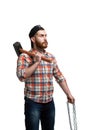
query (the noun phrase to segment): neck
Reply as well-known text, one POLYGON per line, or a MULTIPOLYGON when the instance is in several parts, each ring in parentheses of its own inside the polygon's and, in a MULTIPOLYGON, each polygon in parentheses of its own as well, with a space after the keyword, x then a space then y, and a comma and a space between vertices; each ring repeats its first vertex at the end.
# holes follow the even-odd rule
POLYGON ((38 52, 43 53, 45 52, 45 50, 38 47, 35 48, 38 52))

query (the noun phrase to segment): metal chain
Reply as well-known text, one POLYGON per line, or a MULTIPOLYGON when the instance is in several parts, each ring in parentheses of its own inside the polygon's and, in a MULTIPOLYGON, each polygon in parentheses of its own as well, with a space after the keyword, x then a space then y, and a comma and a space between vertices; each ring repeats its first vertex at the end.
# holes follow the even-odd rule
POLYGON ((77 122, 76 111, 76 107, 74 102, 73 107, 73 120, 74 126, 74 130, 77 130, 77 122))
POLYGON ((67 107, 69 120, 70 128, 70 130, 74 130, 72 129, 77 130, 77 123, 76 112, 76 108, 75 103, 71 105, 74 107, 72 107, 73 111, 73 128, 72 125, 71 119, 70 112, 69 102, 67 102, 67 107))

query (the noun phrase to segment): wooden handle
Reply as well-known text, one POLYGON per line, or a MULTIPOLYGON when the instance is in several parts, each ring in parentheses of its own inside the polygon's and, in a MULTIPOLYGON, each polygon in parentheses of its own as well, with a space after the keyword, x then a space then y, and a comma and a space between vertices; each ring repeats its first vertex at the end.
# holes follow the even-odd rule
MULTIPOLYGON (((35 54, 36 53, 25 51, 27 50, 21 49, 20 48, 20 52, 28 54, 29 56, 33 56, 34 58, 35 54)), ((52 62, 52 58, 47 58, 43 56, 42 55, 41 59, 47 62, 51 63, 52 62)))
POLYGON ((29 52, 23 49, 20 49, 20 52, 28 54, 30 56, 35 56, 35 53, 29 52))

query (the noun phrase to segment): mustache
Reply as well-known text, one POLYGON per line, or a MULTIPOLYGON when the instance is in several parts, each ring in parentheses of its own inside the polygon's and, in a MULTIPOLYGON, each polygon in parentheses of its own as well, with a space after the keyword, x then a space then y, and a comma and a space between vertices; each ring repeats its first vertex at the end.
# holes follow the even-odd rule
POLYGON ((45 41, 41 43, 44 44, 48 45, 48 43, 49 42, 45 41))

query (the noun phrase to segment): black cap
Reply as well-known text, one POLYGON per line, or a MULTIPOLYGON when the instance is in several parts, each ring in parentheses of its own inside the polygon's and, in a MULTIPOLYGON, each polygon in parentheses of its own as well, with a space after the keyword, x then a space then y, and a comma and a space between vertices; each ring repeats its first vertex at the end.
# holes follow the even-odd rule
POLYGON ((42 30, 44 30, 44 28, 39 25, 37 25, 33 27, 30 31, 29 36, 30 38, 34 36, 37 32, 37 31, 42 30))

